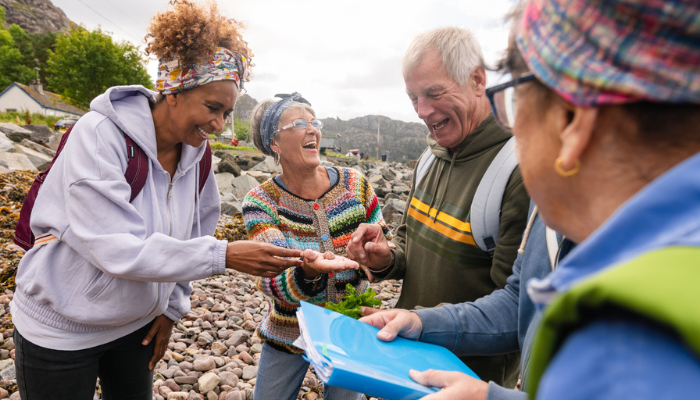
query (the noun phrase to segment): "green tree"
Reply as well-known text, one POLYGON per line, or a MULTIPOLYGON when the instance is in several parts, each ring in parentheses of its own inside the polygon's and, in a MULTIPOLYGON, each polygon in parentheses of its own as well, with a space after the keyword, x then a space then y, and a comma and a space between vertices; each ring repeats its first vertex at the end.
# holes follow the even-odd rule
MULTIPOLYGON (((18 49, 11 32, 4 28, 5 20, 5 11, 0 6, 0 92, 14 82, 27 83, 35 77, 35 72, 32 68, 25 66, 25 57, 22 52, 18 49)), ((21 28, 14 25, 9 28, 16 33, 21 35, 21 28), (19 31, 13 27, 19 28, 19 31)))
POLYGON ((236 139, 244 141, 248 141, 250 134, 250 123, 246 120, 242 120, 238 118, 234 118, 234 131, 236 139))
POLYGON ((89 31, 82 27, 73 25, 70 30, 56 38, 55 51, 48 50, 49 54, 48 65, 49 69, 48 82, 54 90, 72 104, 84 108, 88 108, 90 101, 111 86, 137 84, 153 89, 153 84, 145 68, 144 61, 141 57, 137 48, 128 42, 115 43, 109 35, 98 28, 93 31, 89 31))

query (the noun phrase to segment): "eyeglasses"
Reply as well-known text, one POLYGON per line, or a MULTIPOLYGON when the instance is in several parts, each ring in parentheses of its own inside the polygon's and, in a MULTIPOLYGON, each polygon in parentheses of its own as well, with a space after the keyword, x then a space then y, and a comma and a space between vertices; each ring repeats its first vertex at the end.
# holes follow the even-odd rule
POLYGON ((300 118, 295 120, 291 123, 282 127, 274 132, 276 133, 286 129, 294 127, 300 129, 306 129, 309 124, 320 131, 323 127, 323 123, 317 119, 313 119, 312 121, 308 121, 300 118))
POLYGON ((530 81, 536 78, 534 74, 529 72, 520 76, 505 83, 486 89, 486 94, 489 100, 494 117, 498 125, 503 129, 507 131, 511 131, 515 121, 516 100, 513 95, 514 91, 516 85, 530 81))

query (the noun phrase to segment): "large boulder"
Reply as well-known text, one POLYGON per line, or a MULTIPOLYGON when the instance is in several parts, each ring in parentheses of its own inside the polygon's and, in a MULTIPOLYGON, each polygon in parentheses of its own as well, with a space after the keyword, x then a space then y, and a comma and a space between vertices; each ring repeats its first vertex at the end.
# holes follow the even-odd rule
POLYGON ((14 150, 15 142, 14 142, 10 139, 2 132, 0 132, 0 152, 13 152, 14 150))
POLYGON ((24 146, 17 144, 15 147, 15 153, 25 154, 32 163, 36 169, 42 171, 46 169, 50 164, 53 159, 53 157, 24 146))
POLYGON ((267 156, 266 155, 265 160, 250 168, 250 170, 255 171, 259 171, 274 174, 279 174, 283 172, 281 166, 276 164, 273 157, 267 156))
POLYGON ((55 141, 56 136, 52 130, 47 126, 42 124, 38 125, 34 125, 33 124, 21 126, 24 128, 32 132, 30 140, 39 143, 48 144, 55 141))
POLYGON ((231 192, 232 188, 232 181, 236 178, 233 174, 229 173, 219 173, 215 174, 215 178, 220 194, 226 194, 231 192))
POLYGON ((31 139, 32 132, 24 128, 14 124, 10 123, 0 123, 0 132, 4 133, 9 139, 19 144, 23 139, 31 139))
POLYGON ((27 155, 19 153, 14 153, 2 152, 0 155, 0 165, 9 169, 13 171, 16 170, 27 170, 36 171, 37 169, 27 156, 27 155))
POLYGON ((252 189, 259 185, 258 181, 250 175, 243 175, 233 179, 231 183, 233 187, 232 192, 237 198, 241 199, 252 189))
POLYGON ((382 214, 385 221, 388 225, 394 225, 400 223, 404 210, 406 206, 406 202, 398 199, 390 199, 392 200, 385 201, 385 205, 382 209, 382 214))
POLYGON ((30 140, 25 139, 20 142, 20 145, 29 148, 33 150, 44 154, 50 157, 55 157, 56 152, 48 147, 30 140))
POLYGON ((226 153, 221 157, 221 160, 218 165, 218 173, 230 173, 237 177, 241 175, 241 168, 237 164, 236 157, 230 154, 226 153))
POLYGON ((272 174, 264 172, 259 171, 255 171, 249 170, 251 171, 245 171, 244 175, 247 175, 251 176, 256 179, 259 183, 262 183, 266 181, 271 178, 272 174))
POLYGON ((221 213, 225 215, 233 216, 237 214, 242 212, 242 206, 240 202, 234 201, 230 201, 228 202, 222 202, 221 205, 221 213))

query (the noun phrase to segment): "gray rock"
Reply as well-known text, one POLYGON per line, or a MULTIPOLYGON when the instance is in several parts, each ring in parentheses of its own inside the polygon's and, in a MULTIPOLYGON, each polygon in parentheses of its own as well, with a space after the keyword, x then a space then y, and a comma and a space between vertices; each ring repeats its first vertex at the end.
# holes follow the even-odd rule
POLYGON ((272 174, 265 172, 257 171, 249 170, 251 171, 246 171, 245 175, 249 175, 256 179, 259 183, 262 183, 266 181, 271 178, 272 174))
POLYGON ((15 153, 25 154, 35 167, 39 170, 43 170, 47 168, 50 163, 53 159, 53 157, 47 155, 19 144, 15 146, 15 153))
POLYGON ((235 374, 231 372, 225 371, 219 374, 220 381, 221 385, 228 385, 232 387, 236 387, 238 385, 239 381, 239 377, 235 374))
POLYGON ((402 183, 396 183, 392 186, 392 190, 394 193, 401 194, 407 194, 410 192, 410 188, 406 185, 402 183))
POLYGON ((282 173, 282 169, 280 165, 276 165, 274 159, 269 156, 265 156, 265 160, 250 168, 251 171, 259 171, 274 174, 278 174, 282 173))
POLYGON ((55 151, 47 147, 29 140, 26 140, 26 139, 21 141, 20 145, 21 145, 48 156, 52 158, 55 157, 55 151))
POLYGON ((11 170, 27 170, 36 171, 37 169, 34 165, 25 154, 21 154, 4 152, 0 154, 0 164, 11 170))
POLYGON ((247 366, 243 368, 242 379, 245 380, 249 380, 257 377, 257 366, 247 366))
POLYGON ((218 165, 218 173, 230 173, 237 177, 241 175, 241 169, 238 165, 236 161, 235 157, 227 153, 221 160, 218 165))
POLYGON ((208 371, 216 368, 216 363, 213 357, 203 356, 196 359, 193 364, 193 369, 196 371, 208 371))
POLYGON ((31 141, 39 143, 47 144, 47 145, 55 141, 56 137, 54 133, 47 125, 41 124, 37 125, 31 124, 22 126, 24 128, 31 132, 31 141))
POLYGON ((16 372, 14 364, 13 364, 0 371, 0 378, 1 376, 3 380, 12 380, 16 379, 16 372))
POLYGON ((232 181, 236 178, 233 174, 229 173, 219 173, 215 175, 216 181, 220 194, 230 193, 232 189, 232 181))
POLYGON ((259 185, 258 181, 250 175, 243 175, 233 179, 231 183, 233 187, 232 192, 237 198, 242 198, 252 189, 259 185))
POLYGON ((13 152, 14 150, 15 142, 14 142, 7 137, 4 133, 0 132, 0 152, 13 152))
POLYGON ((219 385, 220 379, 216 374, 212 373, 206 373, 199 378, 198 381, 199 392, 203 394, 207 394, 219 385))
POLYGON ((29 130, 14 124, 10 123, 0 123, 0 132, 4 133, 9 139, 17 143, 21 142, 24 139, 30 139, 32 134, 33 133, 29 130))
POLYGON ((222 202, 221 205, 221 213, 227 215, 231 216, 235 216, 237 213, 241 213, 242 211, 242 204, 239 202, 235 202, 231 201, 233 202, 222 202))

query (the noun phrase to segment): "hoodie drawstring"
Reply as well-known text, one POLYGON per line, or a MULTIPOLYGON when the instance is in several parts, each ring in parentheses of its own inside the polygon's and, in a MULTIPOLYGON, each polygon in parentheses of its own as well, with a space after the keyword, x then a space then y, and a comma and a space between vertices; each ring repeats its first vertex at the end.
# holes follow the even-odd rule
POLYGON ((522 241, 518 250, 518 254, 523 255, 525 250, 526 244, 530 233, 533 227, 538 211, 537 205, 535 205, 529 219, 524 232, 522 241))
POLYGON ((197 224, 197 233, 198 237, 202 237, 201 231, 200 206, 199 205, 200 198, 199 187, 199 175, 200 177, 199 170, 200 166, 198 162, 196 165, 195 182, 195 204, 197 224))
MULTIPOLYGON (((457 153, 455 151, 450 162, 450 166, 448 172, 446 184, 442 186, 440 197, 440 201, 437 206, 435 215, 432 217, 434 223, 437 217, 441 210, 441 208, 444 202, 444 198, 446 193, 447 187, 448 187, 457 153)), ((436 186, 435 193, 433 197, 429 210, 431 209, 437 195, 437 190, 440 185, 439 184, 436 186)), ((440 177, 443 171, 444 163, 441 164, 440 177)))

